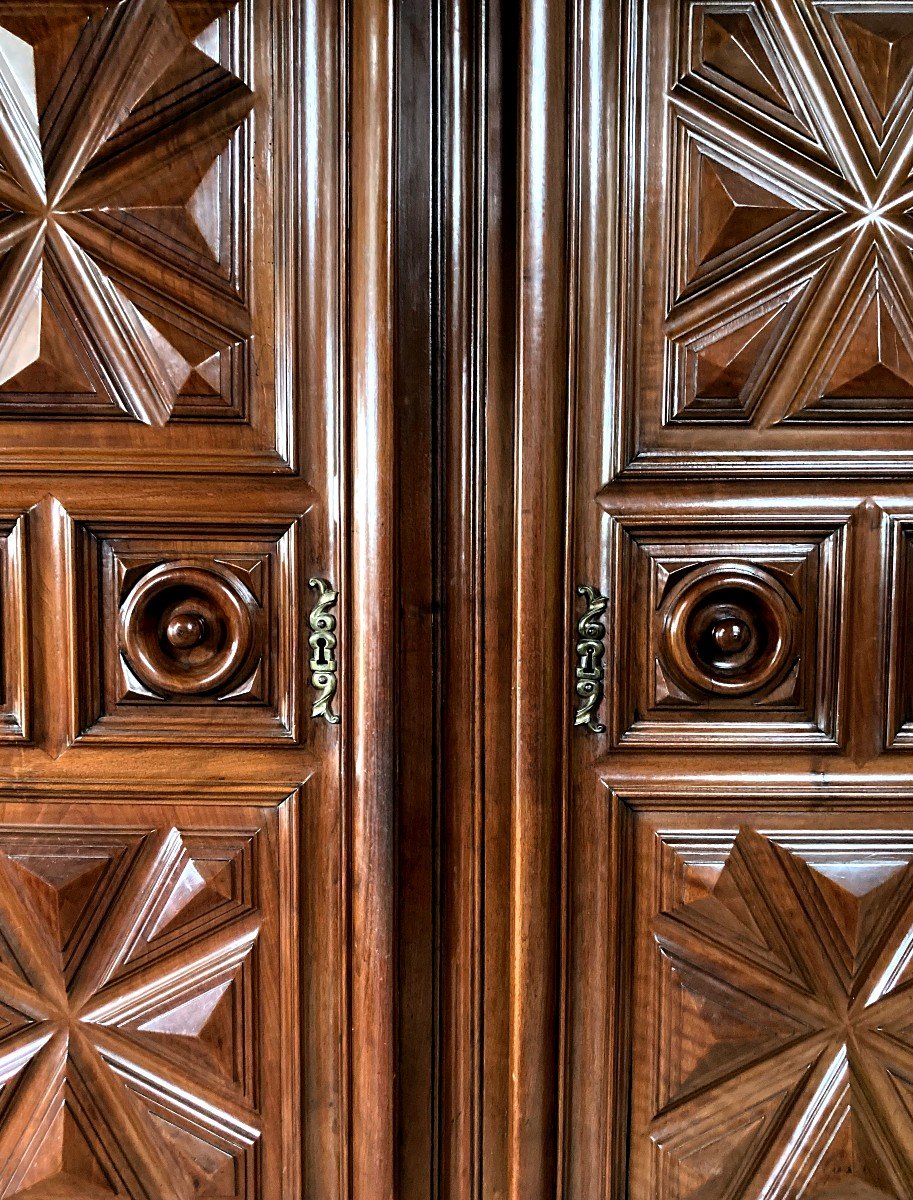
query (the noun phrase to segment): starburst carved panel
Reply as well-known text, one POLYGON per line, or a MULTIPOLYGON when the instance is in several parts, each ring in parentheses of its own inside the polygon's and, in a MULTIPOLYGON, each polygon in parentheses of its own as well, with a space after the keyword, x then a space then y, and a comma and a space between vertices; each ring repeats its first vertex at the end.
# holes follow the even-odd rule
MULTIPOLYGON (((148 424, 164 425, 180 402, 239 405, 232 393, 230 353, 250 336, 249 313, 226 274, 218 210, 219 158, 253 105, 252 91, 193 43, 206 26, 187 4, 170 5, 159 0, 128 0, 118 4, 67 5, 56 19, 29 6, 0 5, 0 233, 3 285, 0 289, 0 406, 28 405, 32 397, 49 412, 118 410, 148 424)), ((223 5, 208 5, 214 19, 223 5)))
POLYGON ((638 1056, 635 1087, 636 1135, 631 1194, 674 1200, 790 1200, 797 1196, 903 1200, 913 1187, 913 846, 908 833, 794 829, 765 834, 745 826, 738 833, 659 831, 644 821, 643 853, 653 838, 656 891, 645 895, 639 946, 655 1017, 636 1017, 642 1027, 634 1043, 652 1050, 638 1056))
MULTIPOLYGON (((290 308, 295 292, 292 255, 279 264, 276 290, 252 288, 252 264, 270 265, 279 234, 273 224, 294 204, 286 130, 298 97, 274 59, 272 0, 50 0, 46 3, 0 2, 0 411, 7 457, 44 453, 65 466, 87 420, 101 466, 163 468, 165 459, 193 458, 186 426, 218 427, 220 462, 233 455, 278 466, 290 459, 290 308)), ((197 465, 206 468, 213 441, 204 435, 196 444, 197 465)))
POLYGON ((739 470, 775 465, 794 470, 813 446, 818 467, 849 460, 868 469, 889 463, 909 466, 909 431, 913 414, 913 144, 908 127, 913 107, 913 7, 906 1, 877 4, 839 0, 770 0, 743 3, 683 1, 647 5, 651 40, 669 52, 647 59, 645 126, 632 122, 629 169, 638 172, 637 139, 668 147, 668 157, 646 156, 641 252, 627 295, 642 294, 642 304, 630 306, 630 351, 624 355, 622 394, 629 405, 623 431, 635 469, 686 469, 690 466, 724 462, 739 470), (859 426, 866 426, 864 453, 860 452, 859 426))
POLYGON ((281 971, 291 969, 291 913, 281 911, 281 882, 289 836, 287 807, 182 807, 169 824, 160 805, 131 807, 129 824, 118 822, 116 803, 0 807, 0 1196, 195 1200, 271 1200, 285 1195, 280 1180, 284 1130, 293 1100, 283 1094, 276 1047, 265 1042, 267 1029, 276 1029, 281 971))

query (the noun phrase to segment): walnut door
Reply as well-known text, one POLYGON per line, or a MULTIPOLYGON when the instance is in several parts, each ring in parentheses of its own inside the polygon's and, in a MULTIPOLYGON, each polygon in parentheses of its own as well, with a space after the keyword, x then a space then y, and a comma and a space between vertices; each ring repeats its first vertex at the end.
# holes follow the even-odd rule
MULTIPOLYGON (((367 1052, 349 1074, 348 1048, 371 1023, 378 981, 358 982, 374 945, 357 932, 372 901, 349 902, 348 871, 365 851, 358 832, 385 790, 382 725, 373 719, 357 642, 369 638, 383 678, 384 635, 374 611, 383 565, 384 480, 364 480, 366 447, 383 457, 384 330, 349 372, 343 335, 372 327, 370 268, 345 272, 349 244, 381 271, 385 183, 374 165, 386 135, 381 115, 340 154, 349 116, 340 65, 352 42, 351 69, 367 111, 387 92, 383 58, 359 55, 365 29, 388 19, 383 6, 367 4, 349 26, 335 5, 259 0, 11 0, 0 4, 0 1088, 0 1197, 155 1200, 286 1200, 362 1193, 359 1138, 346 1145, 347 1105, 373 1107, 382 1138, 385 1064, 367 1052), (347 200, 347 179, 373 199, 370 212, 347 200), (363 371, 375 380, 368 417, 361 414, 363 371), (350 786, 345 762, 358 753, 363 776, 350 786)), ((380 914, 386 907, 382 822, 369 879, 380 914)))
MULTIPOLYGON (((913 527, 913 5, 885 0, 648 0, 606 5, 580 19, 581 59, 567 68, 576 103, 572 142, 581 173, 569 261, 580 290, 568 307, 576 396, 573 578, 607 599, 574 639, 605 647, 596 669, 572 651, 571 667, 584 666, 572 704, 585 710, 570 747, 566 1061, 563 1077, 566 1194, 647 1200, 902 1199, 913 1190, 913 761, 910 757, 913 527)), ((580 622, 588 597, 575 595, 573 621, 580 622)))

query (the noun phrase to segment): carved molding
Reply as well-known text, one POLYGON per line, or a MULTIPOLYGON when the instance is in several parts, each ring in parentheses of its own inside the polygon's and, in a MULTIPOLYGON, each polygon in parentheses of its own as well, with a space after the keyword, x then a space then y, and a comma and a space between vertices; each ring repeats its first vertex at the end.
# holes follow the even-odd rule
POLYGON ((184 525, 144 527, 140 522, 107 527, 81 521, 77 529, 78 613, 82 659, 80 704, 82 737, 94 740, 168 740, 257 742, 265 738, 285 740, 299 736, 298 644, 293 634, 299 583, 296 525, 184 525))
POLYGON ((897 516, 890 523, 890 584, 886 597, 889 632, 886 662, 887 723, 885 733, 887 748, 908 749, 913 745, 913 623, 913 524, 907 516, 897 516))
POLYGON ((912 1181, 909 1065, 913 1056, 908 1014, 913 928, 913 845, 906 830, 818 829, 794 819, 789 828, 765 835, 745 825, 737 834, 719 829, 656 827, 648 816, 640 828, 641 869, 654 879, 658 890, 642 895, 634 951, 643 971, 644 989, 635 999, 633 1036, 644 1049, 633 1076, 635 1107, 652 1095, 647 1128, 635 1138, 629 1186, 633 1192, 674 1200, 710 1195, 724 1182, 744 1196, 775 1187, 782 1195, 842 1189, 889 1196, 904 1194, 912 1181))
POLYGON ((31 632, 27 561, 28 541, 26 534, 29 518, 25 516, 12 519, 0 515, 0 742, 27 742, 31 736, 34 704, 30 676, 29 636, 31 632))
POLYGON ((295 1003, 283 1005, 280 1019, 274 988, 293 986, 295 913, 288 911, 288 807, 178 805, 178 825, 162 824, 159 806, 136 804, 123 821, 114 805, 83 796, 78 805, 4 803, 0 817, 0 1010, 4 1021, 0 1061, 4 1100, 0 1136, 0 1185, 5 1193, 192 1197, 223 1195, 252 1200, 281 1189, 282 1139, 291 1134, 296 1100, 268 1065, 276 1060, 264 1024, 267 1013, 293 1039, 295 1003))
POLYGON ((620 710, 615 715, 615 743, 624 746, 720 746, 730 744, 780 745, 784 740, 818 746, 839 744, 839 669, 845 528, 791 528, 775 524, 748 534, 742 529, 661 522, 619 526, 620 607, 614 622, 618 639, 614 675, 620 710))

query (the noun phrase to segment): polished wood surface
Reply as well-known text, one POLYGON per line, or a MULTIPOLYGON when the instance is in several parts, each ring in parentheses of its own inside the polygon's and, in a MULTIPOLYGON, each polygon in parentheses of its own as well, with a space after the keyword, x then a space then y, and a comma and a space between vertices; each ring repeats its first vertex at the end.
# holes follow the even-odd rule
POLYGON ((0 1196, 40 1200, 606 1200, 907 1200, 913 1193, 913 759, 911 418, 913 406, 913 15, 906 0, 359 0, 49 0, 0 4, 0 1196))
POLYGON ((677 0, 588 4, 492 3, 471 15, 456 1, 444 5, 440 36, 440 132, 430 151, 440 173, 441 418, 444 430, 443 758, 441 810, 440 1103, 428 1195, 688 1200, 758 1196, 905 1197, 911 1190, 908 832, 911 814, 909 626, 911 307, 911 16, 905 3, 677 0), (603 693, 589 723, 573 728, 582 583, 606 597, 603 693))
POLYGON ((576 352, 575 577, 608 595, 604 734, 578 738, 569 767, 573 785, 569 847, 562 1189, 567 1196, 904 1195, 910 1184, 904 1037, 886 1013, 911 1010, 905 979, 909 925, 903 905, 911 764, 903 754, 906 497, 907 236, 904 193, 910 147, 904 5, 779 2, 735 6, 664 2, 609 6, 582 27, 575 118, 580 122, 579 321, 576 352), (787 980, 794 965, 803 976, 801 998, 787 980), (753 953, 760 937, 772 957, 765 966, 753 953))
POLYGON ((29 3, 0 3, 0 1133, 0 1194, 7 1197, 287 1200, 394 1195, 394 839, 392 363, 392 16, 384 4, 346 7, 320 0, 135 0, 29 3))

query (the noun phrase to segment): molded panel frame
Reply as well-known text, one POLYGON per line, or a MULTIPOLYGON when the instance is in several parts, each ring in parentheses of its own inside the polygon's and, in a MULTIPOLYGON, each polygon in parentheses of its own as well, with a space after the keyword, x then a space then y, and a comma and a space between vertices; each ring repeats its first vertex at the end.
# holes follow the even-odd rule
MULTIPOLYGON (((613 521, 617 585, 612 613, 613 645, 608 686, 612 716, 611 747, 722 749, 735 746, 839 749, 842 743, 842 667, 845 661, 843 617, 848 587, 848 523, 812 517, 802 523, 755 516, 749 521, 691 510, 679 518, 672 511, 655 518, 623 517, 613 521), (668 656, 673 647, 668 638, 675 593, 703 572, 710 587, 704 605, 720 595, 724 616, 732 593, 744 575, 757 603, 783 596, 782 624, 766 632, 791 646, 788 663, 767 683, 741 688, 730 694, 725 690, 743 678, 737 670, 728 684, 723 674, 715 691, 678 679, 668 656), (641 647, 638 631, 646 624, 647 636, 641 647)), ((684 659, 698 665, 686 624, 674 642, 684 659)))
MULTIPOLYGON (((684 14, 747 15, 775 71, 785 71, 790 49, 783 27, 777 32, 759 4, 715 0, 656 1, 648 6, 613 4, 606 18, 615 25, 620 55, 601 55, 580 71, 590 77, 578 119, 606 124, 610 153, 580 155, 580 194, 616 194, 600 218, 580 221, 575 257, 583 294, 598 299, 606 311, 607 338, 586 348, 576 368, 576 392, 612 403, 612 432, 601 480, 623 477, 862 476, 907 476, 911 470, 913 361, 902 404, 889 397, 858 402, 802 400, 803 389, 835 366, 823 351, 802 349, 822 322, 830 322, 825 340, 843 345, 874 302, 903 323, 899 341, 913 341, 913 326, 897 307, 906 294, 906 228, 896 247, 876 230, 866 242, 852 239, 865 204, 827 160, 832 148, 842 172, 888 171, 892 156, 869 137, 867 168, 855 162, 851 145, 852 94, 830 40, 831 13, 817 10, 808 19, 824 49, 818 64, 810 34, 795 32, 803 22, 790 16, 790 34, 805 45, 804 66, 778 78, 793 114, 789 121, 694 59, 693 32, 684 14), (792 191, 792 207, 811 216, 771 225, 769 232, 744 242, 751 251, 726 250, 676 298, 676 264, 690 245, 688 183, 678 140, 701 140, 712 160, 743 167, 746 186, 792 191), (708 411, 682 421, 680 386, 695 368, 686 362, 688 348, 706 346, 712 327, 724 340, 746 325, 763 324, 792 364, 776 375, 754 372, 744 414, 708 411), (806 111, 804 73, 834 72, 836 116, 806 111), (775 179, 763 179, 749 161, 787 163, 775 179), (824 120, 836 122, 825 143, 817 130, 824 120), (843 313, 839 303, 852 292, 856 311, 843 313), (807 325, 800 308, 814 300, 815 314, 807 325), (759 263, 757 280, 744 270, 751 261, 759 263), (881 283, 872 284, 874 254, 881 283), (717 107, 725 94, 732 116, 717 107)), ((594 44, 584 38, 585 55, 594 44)))
MULTIPOLYGON (((299 1040, 299 848, 298 795, 272 787, 190 784, 140 792, 115 784, 54 787, 3 783, 0 787, 0 872, 5 876, 4 946, 35 925, 21 969, 27 982, 4 997, 9 1007, 52 987, 61 969, 46 940, 69 928, 63 967, 64 988, 81 1029, 71 1032, 83 1102, 73 1114, 90 1155, 81 1159, 78 1139, 60 1152, 60 1166, 113 1173, 126 1169, 150 1197, 184 1171, 186 1188, 207 1171, 227 1171, 237 1200, 297 1200, 301 1081, 296 1058, 287 1051, 299 1040), (223 1040, 206 1050, 207 1024, 216 1020, 223 1040), (51 924, 56 902, 68 925, 51 924)), ((16 1133, 16 1113, 27 1103, 27 1119, 51 1101, 68 1052, 51 1017, 41 1017, 43 1000, 36 998, 32 1021, 49 1021, 50 1041, 39 1037, 30 1053, 42 1059, 24 1078, 29 1087, 0 1113, 0 1143, 9 1135, 22 1153, 34 1146, 16 1133)), ((19 1163, 14 1156, 3 1161, 11 1183, 40 1167, 49 1177, 54 1171, 53 1155, 19 1163)))
MULTIPOLYGON (((179 300, 169 308, 166 296, 169 275, 201 290, 205 275, 215 311, 197 332, 202 341, 223 338, 225 349, 213 395, 177 399, 173 417, 159 428, 115 405, 86 404, 78 398, 26 393, 0 396, 1 464, 8 470, 59 470, 236 472, 251 474, 292 473, 298 469, 302 423, 296 413, 295 397, 308 391, 308 364, 301 348, 301 320, 311 317, 302 301, 302 285, 296 244, 301 192, 309 187, 308 170, 314 169, 302 143, 301 90, 292 84, 301 74, 295 9, 283 0, 227 0, 210 24, 187 43, 211 56, 253 91, 253 106, 215 159, 217 198, 211 205, 221 262, 208 271, 168 233, 151 227, 141 205, 100 210, 97 219, 77 216, 92 266, 85 268, 102 293, 110 289, 109 335, 134 343, 134 353, 168 376, 183 351, 165 344, 156 319, 180 327, 176 340, 195 338, 192 311, 179 300), (228 311, 239 305, 249 311, 250 332, 231 338, 228 311), (141 302, 152 315, 117 319, 119 295, 141 302), (140 278, 141 257, 119 234, 126 231, 152 248, 144 269, 151 278, 140 278), (265 266, 271 288, 255 287, 254 274, 265 266), (227 387, 229 400, 214 403, 215 392, 227 387), (157 259, 156 279, 148 263, 157 259)), ((60 283, 53 304, 72 307, 76 329, 80 325, 79 298, 84 292, 75 276, 71 240, 66 232, 56 239, 71 250, 54 258, 60 283)), ((128 386, 93 352, 96 368, 115 385, 128 386)))

